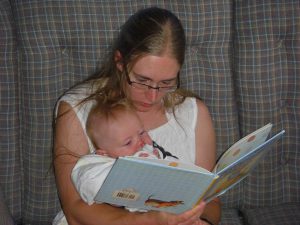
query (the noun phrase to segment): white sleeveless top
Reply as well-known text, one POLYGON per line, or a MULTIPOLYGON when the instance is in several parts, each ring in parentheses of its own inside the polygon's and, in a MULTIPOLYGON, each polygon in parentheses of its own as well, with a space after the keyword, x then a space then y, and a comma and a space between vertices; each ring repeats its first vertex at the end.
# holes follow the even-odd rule
MULTIPOLYGON (((184 102, 175 108, 175 117, 172 111, 166 112, 166 116, 168 120, 168 122, 157 128, 148 131, 150 136, 155 142, 161 146, 167 151, 178 157, 179 160, 184 162, 191 163, 195 163, 195 130, 197 119, 197 111, 196 98, 186 98, 184 102)), ((86 134, 86 122, 88 114, 95 101, 89 101, 83 105, 77 106, 78 102, 88 96, 91 91, 91 87, 89 84, 85 84, 72 89, 59 99, 56 109, 56 116, 59 102, 64 101, 72 106, 82 126, 85 133, 86 134)), ((92 153, 95 150, 88 136, 86 135, 89 144, 90 150, 92 153)))

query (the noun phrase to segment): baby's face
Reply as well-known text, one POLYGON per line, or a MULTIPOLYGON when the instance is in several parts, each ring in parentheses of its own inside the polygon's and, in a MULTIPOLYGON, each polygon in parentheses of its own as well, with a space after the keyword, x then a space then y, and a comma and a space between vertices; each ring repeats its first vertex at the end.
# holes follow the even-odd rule
POLYGON ((110 120, 107 126, 107 130, 104 135, 103 139, 105 143, 102 143, 102 149, 106 150, 107 155, 114 158, 121 156, 134 155, 138 151, 146 144, 150 144, 152 143, 151 139, 148 134, 144 129, 142 123, 136 114, 130 112, 126 112, 123 114, 118 116, 117 120, 110 120))

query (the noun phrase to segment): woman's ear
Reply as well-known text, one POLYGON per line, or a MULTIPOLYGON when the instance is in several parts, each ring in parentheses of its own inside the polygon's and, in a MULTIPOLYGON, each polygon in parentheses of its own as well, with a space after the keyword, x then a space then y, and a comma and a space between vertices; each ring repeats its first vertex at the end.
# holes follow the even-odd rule
POLYGON ((119 50, 116 50, 114 55, 114 59, 117 67, 120 71, 123 71, 123 67, 122 56, 119 50))

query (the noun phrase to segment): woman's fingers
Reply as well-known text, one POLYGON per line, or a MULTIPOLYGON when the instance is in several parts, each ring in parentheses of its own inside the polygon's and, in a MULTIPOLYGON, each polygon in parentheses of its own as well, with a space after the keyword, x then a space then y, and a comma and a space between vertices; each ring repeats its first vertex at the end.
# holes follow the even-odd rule
POLYGON ((199 219, 203 212, 205 207, 205 202, 201 202, 200 204, 196 206, 192 209, 181 214, 176 224, 174 225, 194 225, 201 224, 201 220, 200 222, 199 219))

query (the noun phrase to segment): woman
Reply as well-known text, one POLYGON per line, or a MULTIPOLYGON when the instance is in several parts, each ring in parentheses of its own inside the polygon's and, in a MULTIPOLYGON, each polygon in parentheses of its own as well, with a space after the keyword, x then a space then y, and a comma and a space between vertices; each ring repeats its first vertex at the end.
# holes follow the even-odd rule
POLYGON ((149 8, 139 11, 128 19, 122 28, 111 55, 98 73, 94 75, 82 84, 72 89, 58 101, 55 132, 54 162, 56 181, 63 210, 69 225, 86 224, 108 225, 113 224, 148 225, 167 225, 218 224, 220 219, 220 205, 217 199, 207 204, 203 202, 193 209, 178 215, 162 212, 130 213, 124 209, 104 204, 94 204, 89 206, 82 201, 71 181, 71 172, 79 157, 95 150, 86 134, 85 124, 88 113, 98 96, 102 96, 103 101, 113 102, 117 99, 126 98, 132 102, 138 115, 142 121, 151 138, 181 160, 194 163, 209 170, 213 169, 215 162, 215 137, 211 118, 207 108, 203 103, 193 95, 179 88, 179 72, 184 60, 185 46, 185 40, 183 28, 177 17, 167 10, 156 8, 149 8))

